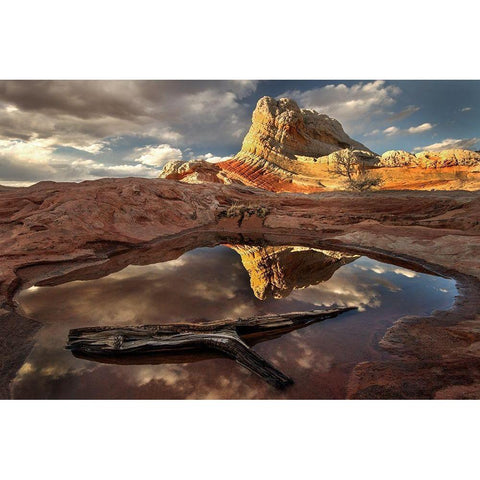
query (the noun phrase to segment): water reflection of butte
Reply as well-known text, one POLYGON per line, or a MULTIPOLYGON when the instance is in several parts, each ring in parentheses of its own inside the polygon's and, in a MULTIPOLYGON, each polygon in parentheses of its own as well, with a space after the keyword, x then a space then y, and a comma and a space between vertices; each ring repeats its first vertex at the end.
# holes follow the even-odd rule
POLYGON ((340 252, 293 246, 267 246, 263 247, 242 245, 230 245, 230 247, 240 254, 242 263, 249 275, 251 287, 256 297, 262 300, 268 297, 281 298, 287 297, 294 289, 300 289, 329 280, 335 272, 340 267, 353 261, 359 257, 358 255, 350 255, 340 252))

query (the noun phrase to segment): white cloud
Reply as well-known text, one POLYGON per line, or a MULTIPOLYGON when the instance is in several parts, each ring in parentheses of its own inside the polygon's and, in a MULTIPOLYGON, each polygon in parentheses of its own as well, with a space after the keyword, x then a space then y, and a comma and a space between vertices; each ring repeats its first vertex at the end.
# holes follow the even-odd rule
POLYGON ((470 107, 463 107, 465 108, 461 108, 460 111, 462 112, 466 112, 472 110, 472 108, 470 107))
POLYGON ((404 276, 408 278, 414 278, 418 276, 419 275, 415 272, 411 270, 403 269, 405 268, 398 267, 393 270, 394 273, 404 276))
POLYGON ((157 167, 162 167, 170 161, 177 160, 182 160, 183 155, 181 150, 177 148, 174 148, 167 144, 163 144, 156 146, 150 146, 138 149, 137 152, 141 155, 137 158, 135 158, 135 162, 139 162, 145 165, 157 167))
POLYGON ((34 139, 30 141, 18 140, 19 139, 11 140, 4 140, 0 139, 0 155, 11 156, 17 160, 26 163, 47 164, 53 151, 52 141, 48 139, 34 139))
POLYGON ((348 87, 344 84, 331 85, 302 92, 298 90, 288 91, 280 96, 287 97, 295 99, 301 107, 318 110, 321 113, 327 114, 337 119, 342 123, 354 127, 359 123, 359 119, 365 120, 365 117, 381 113, 385 113, 385 109, 392 106, 396 102, 396 98, 401 92, 400 88, 394 85, 388 85, 383 81, 376 81, 365 83, 361 82, 348 87))
POLYGON ((156 176, 156 168, 160 168, 168 161, 195 158, 194 153, 186 154, 188 146, 195 146, 195 151, 208 152, 204 156, 206 161, 215 162, 227 159, 209 152, 209 145, 215 145, 222 150, 240 148, 241 139, 248 129, 251 114, 250 107, 241 99, 255 91, 256 81, 30 81, 26 82, 0 81, 0 182, 34 182, 47 179, 59 181, 96 178, 100 176, 116 176, 135 175, 156 176))
MULTIPOLYGON (((0 140, 0 183, 4 185, 22 186, 42 180, 71 181, 76 181, 106 177, 120 177, 131 176, 158 177, 158 170, 143 164, 130 164, 110 165, 90 159, 80 158, 66 158, 56 157, 54 153, 55 147, 50 139, 35 139, 30 141, 18 140, 0 140)), ((97 146, 92 146, 91 151, 97 150, 97 146)))
MULTIPOLYGON (((406 129, 401 129, 395 126, 391 126, 383 130, 383 133, 389 136, 401 134, 414 134, 424 132, 430 130, 435 126, 430 123, 424 123, 414 127, 410 127, 406 129)), ((367 135, 373 135, 379 133, 378 129, 371 132, 367 135)))
POLYGON ((106 149, 105 143, 101 142, 97 142, 99 143, 94 143, 86 146, 82 146, 74 147, 87 152, 89 153, 96 154, 103 150, 105 147, 106 149))
POLYGON ((447 138, 440 142, 435 143, 430 145, 424 146, 415 147, 413 151, 438 151, 448 149, 472 149, 479 141, 480 143, 480 138, 461 139, 457 139, 447 138))
POLYGON ((15 140, 4 140, 0 139, 0 182, 5 185, 10 184, 12 185, 16 184, 20 185, 24 182, 32 182, 49 179, 54 177, 56 172, 54 167, 50 165, 53 148, 49 139, 35 139, 31 141, 15 140))
POLYGON ((18 181, 4 180, 0 179, 0 185, 2 186, 15 187, 27 187, 32 185, 36 183, 35 181, 18 181))
POLYGON ((427 131, 433 128, 433 125, 430 123, 424 123, 415 127, 411 127, 407 129, 408 133, 420 133, 426 131, 427 131))
POLYGON ((383 134, 384 133, 388 136, 394 135, 400 132, 400 129, 394 126, 391 126, 383 130, 383 134))
POLYGON ((11 113, 19 110, 18 109, 15 105, 13 105, 10 104, 5 106, 5 110, 7 113, 11 113))
POLYGON ((153 178, 158 177, 158 171, 141 164, 133 165, 126 164, 116 165, 106 165, 103 163, 88 159, 87 160, 79 159, 72 162, 66 167, 69 169, 76 170, 80 178, 88 178, 119 177, 134 176, 151 177, 153 178))
POLYGON ((232 155, 224 157, 214 156, 211 152, 206 154, 193 157, 196 159, 204 160, 210 163, 216 163, 224 161, 231 159, 234 155, 232 155))

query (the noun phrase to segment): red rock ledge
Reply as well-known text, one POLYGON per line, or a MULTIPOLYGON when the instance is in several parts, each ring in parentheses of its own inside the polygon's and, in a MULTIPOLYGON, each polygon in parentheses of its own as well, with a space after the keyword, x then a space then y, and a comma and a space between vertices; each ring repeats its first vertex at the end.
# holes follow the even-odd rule
POLYGON ((9 384, 28 353, 38 324, 15 313, 14 294, 19 289, 33 284, 66 281, 69 275, 99 276, 123 268, 134 255, 138 262, 148 263, 153 253, 157 261, 175 258, 194 246, 248 238, 275 239, 281 243, 301 238, 304 243, 354 250, 391 262, 452 276, 457 279, 460 294, 454 309, 428 317, 399 319, 381 341, 381 346, 397 355, 397 360, 380 363, 363 363, 356 366, 347 389, 349 398, 480 398, 480 221, 480 192, 383 191, 363 194, 333 192, 311 195, 293 194, 277 194, 239 185, 205 184, 191 185, 171 180, 128 178, 68 183, 43 182, 28 188, 0 188, 0 397, 9 398, 9 384), (262 215, 231 216, 225 213, 232 206, 262 207, 262 215))

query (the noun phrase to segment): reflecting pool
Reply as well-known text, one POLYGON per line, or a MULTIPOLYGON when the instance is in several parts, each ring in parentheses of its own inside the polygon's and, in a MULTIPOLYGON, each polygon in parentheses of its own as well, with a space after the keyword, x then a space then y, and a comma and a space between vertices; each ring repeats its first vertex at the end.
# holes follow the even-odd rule
POLYGON ((118 272, 96 280, 74 281, 53 287, 31 287, 17 296, 20 311, 44 324, 38 335, 35 346, 14 380, 12 390, 14 398, 151 398, 155 399, 344 398, 349 375, 358 362, 387 358, 388 354, 377 343, 394 321, 405 315, 427 315, 433 311, 451 308, 457 292, 454 281, 380 262, 363 256, 296 246, 269 246, 221 245, 213 248, 198 248, 170 261, 144 266, 131 265, 118 272), (295 384, 280 392, 228 358, 213 355, 194 355, 167 359, 154 356, 129 364, 104 363, 75 357, 65 346, 69 329, 99 325, 135 325, 208 320, 308 310, 330 305, 355 306, 359 309, 254 345, 253 349, 294 380, 295 384))

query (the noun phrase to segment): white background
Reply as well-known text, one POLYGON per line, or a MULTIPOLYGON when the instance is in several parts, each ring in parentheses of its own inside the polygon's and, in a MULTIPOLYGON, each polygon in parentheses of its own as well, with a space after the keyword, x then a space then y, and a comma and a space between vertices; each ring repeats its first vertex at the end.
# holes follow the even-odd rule
MULTIPOLYGON (((479 79, 478 42, 478 15, 471 2, 367 1, 308 2, 304 1, 196 1, 153 2, 141 1, 18 1, 0 6, 0 78, 98 79, 479 79)), ((479 402, 411 401, 301 401, 81 402, 4 402, 0 403, 0 469, 3 478, 135 479, 144 477, 229 479, 384 478, 473 478, 478 476, 477 443, 479 425, 479 402)))

